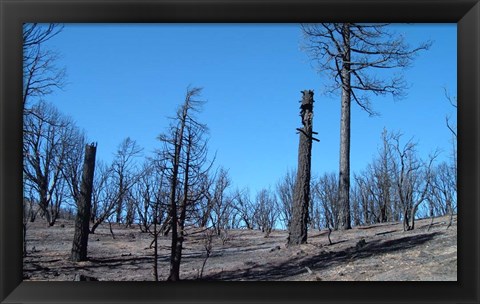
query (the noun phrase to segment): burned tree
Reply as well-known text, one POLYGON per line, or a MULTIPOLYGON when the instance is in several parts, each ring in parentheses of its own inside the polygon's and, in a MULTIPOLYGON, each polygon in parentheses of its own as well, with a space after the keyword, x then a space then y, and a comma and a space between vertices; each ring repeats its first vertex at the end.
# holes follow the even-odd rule
POLYGON ((87 250, 89 230, 89 223, 91 214, 91 203, 93 183, 95 163, 96 149, 97 145, 94 143, 85 146, 85 154, 80 192, 77 201, 76 199, 77 209, 77 214, 75 222, 75 231, 71 255, 71 259, 74 261, 83 261, 87 259, 87 250))
POLYGON ((293 198, 292 218, 289 229, 288 245, 296 245, 306 243, 307 239, 307 227, 310 196, 311 161, 312 140, 319 140, 312 136, 317 133, 312 131, 313 117, 313 91, 306 90, 301 92, 303 95, 300 108, 300 114, 303 128, 297 128, 300 137, 299 141, 298 160, 298 166, 293 198))
POLYGON ((170 272, 167 281, 176 281, 180 280, 180 266, 182 255, 183 244, 185 235, 184 229, 187 217, 194 208, 194 204, 201 198, 202 182, 203 178, 212 165, 210 164, 205 170, 204 168, 207 163, 207 141, 204 137, 208 130, 206 125, 199 123, 195 117, 193 112, 199 112, 203 102, 195 99, 201 92, 200 88, 188 89, 183 105, 178 110, 177 114, 170 127, 170 133, 159 135, 159 140, 164 143, 164 147, 160 154, 160 158, 166 161, 166 172, 170 189, 168 201, 169 209, 169 216, 165 223, 170 224, 171 234, 170 272))

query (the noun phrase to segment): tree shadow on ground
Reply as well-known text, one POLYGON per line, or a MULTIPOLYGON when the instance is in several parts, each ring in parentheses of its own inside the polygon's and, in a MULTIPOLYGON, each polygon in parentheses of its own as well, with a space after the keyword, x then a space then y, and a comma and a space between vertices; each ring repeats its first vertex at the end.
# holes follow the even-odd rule
POLYGON ((304 273, 307 271, 305 267, 317 271, 333 266, 355 260, 368 258, 376 255, 407 250, 423 244, 433 239, 436 236, 444 233, 439 232, 415 235, 392 240, 378 240, 370 241, 361 248, 355 248, 358 246, 353 246, 340 251, 322 252, 313 256, 301 256, 295 257, 286 262, 278 264, 271 264, 255 265, 247 269, 242 269, 231 271, 223 271, 203 277, 204 280, 253 280, 257 281, 274 280, 279 280, 304 273))

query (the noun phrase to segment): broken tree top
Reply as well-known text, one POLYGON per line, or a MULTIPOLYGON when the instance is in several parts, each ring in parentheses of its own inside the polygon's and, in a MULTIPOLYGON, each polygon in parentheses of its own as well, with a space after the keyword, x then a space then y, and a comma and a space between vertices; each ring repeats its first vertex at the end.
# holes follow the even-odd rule
POLYGON ((305 90, 300 92, 304 95, 303 96, 301 101, 301 105, 300 108, 303 108, 304 106, 313 104, 314 101, 313 98, 314 93, 313 90, 305 90))
POLYGON ((301 102, 300 111, 300 115, 302 120, 302 124, 305 126, 307 125, 311 125, 311 121, 313 116, 313 94, 314 94, 312 90, 305 90, 300 92, 304 95, 303 96, 301 102))
POLYGON ((303 127, 303 129, 297 128, 297 132, 298 131, 302 133, 309 138, 316 141, 320 141, 318 139, 313 137, 312 134, 319 134, 316 132, 312 131, 313 108, 313 101, 314 103, 313 97, 314 93, 313 90, 305 90, 300 92, 303 94, 301 102, 300 111, 300 115, 303 127))

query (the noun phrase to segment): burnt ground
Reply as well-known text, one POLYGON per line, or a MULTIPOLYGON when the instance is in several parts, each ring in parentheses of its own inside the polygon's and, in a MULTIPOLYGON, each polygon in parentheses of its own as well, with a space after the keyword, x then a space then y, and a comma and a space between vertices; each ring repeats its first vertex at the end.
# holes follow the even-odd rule
MULTIPOLYGON (((285 247, 288 232, 275 230, 267 239, 260 231, 244 230, 231 230, 225 235, 213 237, 212 252, 204 267, 202 280, 297 281, 457 281, 457 219, 455 215, 452 226, 447 229, 449 217, 435 218, 431 226, 431 219, 417 220, 415 230, 404 232, 402 223, 387 223, 354 228, 345 232, 333 231, 331 235, 332 246, 327 239, 328 231, 309 231, 308 244, 292 247, 285 247)), ((153 237, 147 233, 141 233, 138 227, 128 228, 113 224, 114 239, 106 224, 98 228, 95 233, 90 235, 88 251, 89 260, 84 262, 72 262, 68 260, 74 232, 73 221, 60 220, 54 227, 47 227, 41 220, 29 224, 27 232, 27 256, 24 260, 24 281, 73 281, 76 273, 96 278, 101 281, 153 281, 153 249, 149 247, 153 237)), ((205 232, 197 228, 189 228, 185 238, 180 277, 189 281, 199 279, 202 265, 205 260, 205 232)), ((168 277, 169 265, 170 238, 162 235, 159 239, 159 280, 164 280, 168 277)))

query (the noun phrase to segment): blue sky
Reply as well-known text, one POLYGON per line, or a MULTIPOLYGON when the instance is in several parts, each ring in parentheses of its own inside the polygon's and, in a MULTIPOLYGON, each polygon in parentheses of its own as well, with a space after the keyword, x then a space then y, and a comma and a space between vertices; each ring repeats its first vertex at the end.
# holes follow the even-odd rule
MULTIPOLYGON (((312 173, 337 172, 339 159, 339 121, 340 113, 339 96, 322 96, 324 80, 315 70, 306 54, 301 51, 302 37, 298 24, 68 24, 61 33, 49 41, 47 46, 62 54, 57 65, 66 67, 68 86, 46 98, 64 113, 73 117, 79 127, 85 130, 90 141, 98 142, 97 158, 110 162, 119 144, 128 135, 144 148, 144 156, 150 155, 161 145, 155 138, 168 127, 168 119, 182 102, 188 86, 203 87, 202 99, 207 101, 198 119, 209 126, 210 154, 217 152, 216 165, 228 168, 234 188, 249 187, 253 193, 264 187, 274 187, 279 178, 297 165, 298 136, 295 129, 301 125, 298 113, 302 89, 315 90, 314 119, 313 125, 321 142, 314 142, 312 154, 312 173)), ((372 99, 372 106, 382 116, 370 117, 355 104, 352 108, 351 173, 364 169, 376 153, 379 146, 382 129, 404 132, 404 140, 414 137, 419 142, 418 151, 424 156, 438 148, 444 151, 440 158, 447 158, 451 148, 451 137, 445 125, 445 115, 456 118, 456 110, 445 100, 443 88, 447 88, 452 95, 456 97, 456 24, 411 24, 407 25, 394 25, 394 29, 405 36, 412 46, 426 40, 433 40, 432 48, 418 56, 412 67, 404 71, 409 87, 406 98, 395 102, 391 96, 372 99)))

